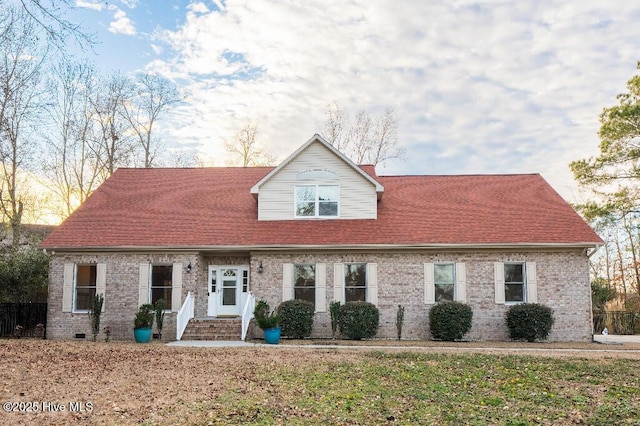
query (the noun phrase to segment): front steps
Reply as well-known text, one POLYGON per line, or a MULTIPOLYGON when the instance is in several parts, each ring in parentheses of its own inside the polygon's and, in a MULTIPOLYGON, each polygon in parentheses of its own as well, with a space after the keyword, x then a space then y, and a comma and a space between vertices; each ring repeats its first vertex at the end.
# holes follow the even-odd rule
POLYGON ((232 318, 207 318, 191 319, 186 328, 181 340, 195 340, 234 341, 241 341, 241 332, 242 320, 238 317, 232 318))

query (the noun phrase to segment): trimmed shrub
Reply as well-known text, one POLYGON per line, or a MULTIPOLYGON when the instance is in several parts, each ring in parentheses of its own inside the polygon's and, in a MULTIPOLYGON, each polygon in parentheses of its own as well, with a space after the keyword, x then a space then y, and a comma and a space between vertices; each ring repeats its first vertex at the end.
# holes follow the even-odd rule
POLYGON ((506 313, 505 317, 510 336, 512 340, 525 340, 529 342, 533 342, 537 339, 543 340, 547 338, 549 334, 554 321, 552 309, 546 306, 535 303, 525 303, 511 306, 506 313))
POLYGON ((312 331, 314 320, 314 313, 315 309, 313 304, 307 301, 301 300, 288 300, 280 304, 277 309, 277 313, 280 319, 281 332, 283 336, 297 339, 301 339, 310 336, 312 331))
POLYGON ((432 307, 429 312, 429 321, 430 331, 433 338, 446 341, 460 340, 471 328, 473 314, 472 309, 469 305, 459 302, 447 302, 441 302, 432 307))
POLYGON ((335 339, 338 328, 340 315, 341 304, 338 300, 330 304, 330 313, 332 333, 332 338, 335 339))
POLYGON ((378 329, 380 316, 378 308, 369 302, 357 301, 355 302, 348 302, 340 307, 340 313, 339 324, 341 333, 350 339, 358 340, 370 338, 376 335, 378 329))

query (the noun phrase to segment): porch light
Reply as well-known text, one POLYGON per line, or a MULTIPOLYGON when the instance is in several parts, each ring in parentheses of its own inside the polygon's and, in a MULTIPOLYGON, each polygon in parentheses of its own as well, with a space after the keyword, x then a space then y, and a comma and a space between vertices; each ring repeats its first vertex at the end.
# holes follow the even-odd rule
POLYGON ((193 272, 192 271, 192 265, 190 261, 186 268, 186 272, 189 273, 193 272))
POLYGON ((260 261, 257 269, 258 273, 263 273, 264 271, 264 267, 262 261, 260 261))

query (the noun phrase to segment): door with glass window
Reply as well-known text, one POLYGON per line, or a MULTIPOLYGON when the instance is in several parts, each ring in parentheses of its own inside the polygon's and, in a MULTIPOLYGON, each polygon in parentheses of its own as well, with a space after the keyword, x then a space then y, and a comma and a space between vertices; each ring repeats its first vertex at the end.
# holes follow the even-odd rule
POLYGON ((241 304, 243 298, 242 294, 247 292, 248 276, 248 268, 244 267, 231 266, 227 267, 223 266, 209 266, 208 293, 208 316, 234 316, 240 314, 241 304))

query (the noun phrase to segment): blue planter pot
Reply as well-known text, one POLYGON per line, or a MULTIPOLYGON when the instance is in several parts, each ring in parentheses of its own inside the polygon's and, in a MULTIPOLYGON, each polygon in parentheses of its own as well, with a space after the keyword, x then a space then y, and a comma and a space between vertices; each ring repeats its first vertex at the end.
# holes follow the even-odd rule
POLYGON ((136 342, 139 343, 147 343, 151 340, 152 334, 152 328, 136 328, 138 329, 134 329, 134 337, 136 342))
POLYGON ((264 332, 264 337, 267 344, 278 344, 280 339, 281 331, 281 327, 276 328, 265 329, 264 332))

